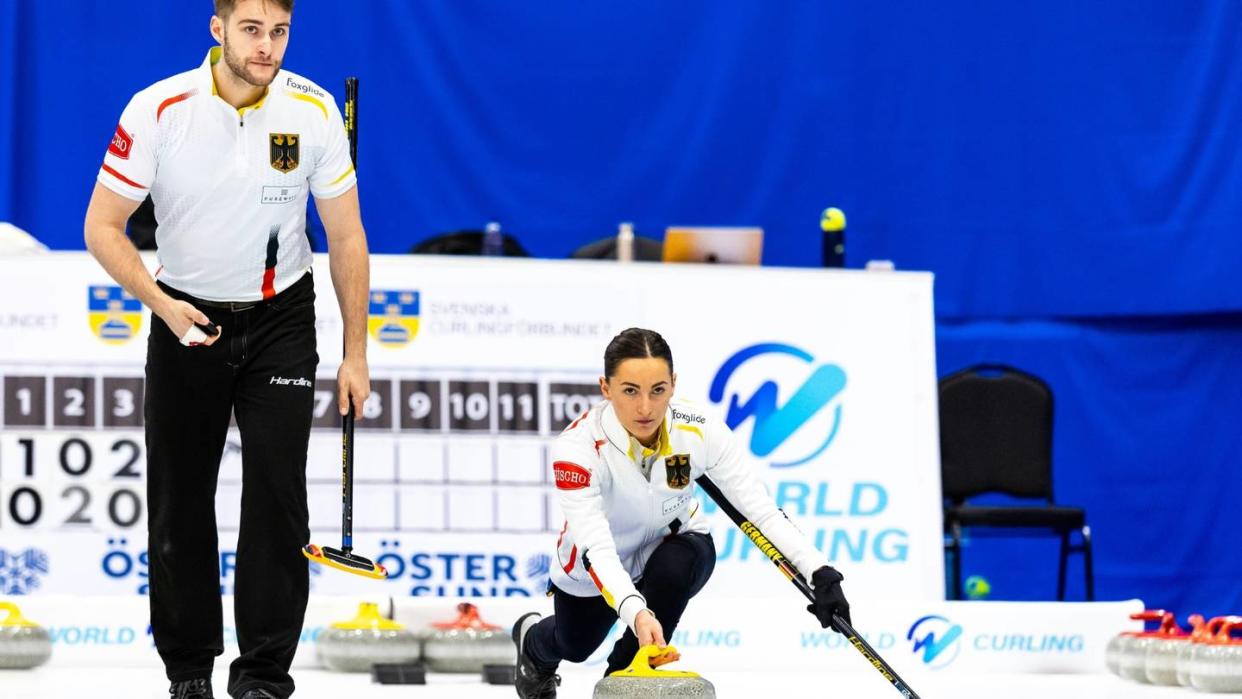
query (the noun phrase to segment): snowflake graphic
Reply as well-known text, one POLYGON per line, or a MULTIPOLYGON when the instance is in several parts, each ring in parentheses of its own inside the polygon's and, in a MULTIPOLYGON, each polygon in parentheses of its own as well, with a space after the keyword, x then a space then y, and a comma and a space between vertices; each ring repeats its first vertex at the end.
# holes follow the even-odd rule
POLYGON ((13 553, 0 548, 0 593, 12 595, 25 595, 39 587, 41 582, 40 578, 48 573, 49 569, 47 552, 37 549, 31 548, 19 553, 13 553))

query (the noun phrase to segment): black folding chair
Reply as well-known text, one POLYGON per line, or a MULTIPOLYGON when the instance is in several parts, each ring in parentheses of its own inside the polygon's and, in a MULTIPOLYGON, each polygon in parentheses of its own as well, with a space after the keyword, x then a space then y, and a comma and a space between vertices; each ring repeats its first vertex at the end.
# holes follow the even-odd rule
MULTIPOLYGON (((408 250, 409 254, 437 255, 483 255, 485 231, 466 229, 434 236, 416 243, 408 250)), ((502 233, 501 257, 529 257, 529 253, 513 235, 502 233)))
POLYGON ((962 599, 961 559, 963 530, 970 528, 1050 530, 1060 537, 1057 600, 1065 600, 1067 558, 1072 553, 1083 554, 1086 600, 1094 600, 1094 582, 1090 531, 1083 508, 1055 505, 1053 497, 1051 460, 1053 413, 1053 395, 1048 385, 1036 376, 1008 366, 985 364, 964 369, 939 381, 940 446, 944 508, 945 553, 951 564, 951 599, 962 599), (970 498, 986 493, 1001 493, 1020 498, 1044 500, 1041 505, 976 506, 967 503, 970 498), (1071 542, 1072 533, 1078 532, 1079 542, 1071 542))

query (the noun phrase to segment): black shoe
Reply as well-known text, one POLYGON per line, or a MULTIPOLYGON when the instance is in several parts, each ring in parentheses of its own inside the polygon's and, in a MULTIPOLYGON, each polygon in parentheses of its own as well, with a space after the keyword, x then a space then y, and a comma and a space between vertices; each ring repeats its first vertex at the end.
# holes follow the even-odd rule
POLYGON ((258 688, 253 688, 242 694, 240 699, 279 699, 278 696, 264 689, 258 688))
POLYGON ((198 678, 171 683, 169 691, 172 699, 214 699, 211 684, 209 679, 198 678))
POLYGON ((541 620, 541 614, 531 612, 520 617, 514 625, 512 635, 517 651, 517 659, 515 677, 515 689, 520 699, 555 699, 557 692, 556 688, 560 685, 560 677, 553 671, 541 671, 525 653, 524 640, 530 629, 541 620))

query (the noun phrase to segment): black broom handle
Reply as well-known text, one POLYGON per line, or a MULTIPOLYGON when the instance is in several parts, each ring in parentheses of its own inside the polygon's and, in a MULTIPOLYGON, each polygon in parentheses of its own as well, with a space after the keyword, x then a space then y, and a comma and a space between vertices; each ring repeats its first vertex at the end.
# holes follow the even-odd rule
POLYGON ((347 397, 350 402, 348 413, 344 416, 342 430, 342 496, 343 500, 342 515, 342 550, 347 556, 352 550, 352 496, 354 472, 353 453, 355 415, 352 400, 347 397))
MULTIPOLYGON (((697 483, 750 539, 777 567, 808 600, 814 603, 814 593, 807 581, 762 532, 739 512, 705 473, 696 479, 697 483)), ((833 624, 880 674, 887 680, 904 696, 910 699, 919 699, 919 695, 913 691, 851 625, 835 613, 832 618, 833 624)))
MULTIPOLYGON (((342 515, 342 550, 347 556, 352 550, 352 496, 354 471, 353 454, 355 413, 351 396, 346 396, 349 406, 348 411, 343 420, 342 431, 342 496, 343 500, 342 515)), ((350 157, 356 171, 357 155, 357 100, 358 78, 349 76, 346 80, 345 105, 345 126, 349 142, 350 157)))

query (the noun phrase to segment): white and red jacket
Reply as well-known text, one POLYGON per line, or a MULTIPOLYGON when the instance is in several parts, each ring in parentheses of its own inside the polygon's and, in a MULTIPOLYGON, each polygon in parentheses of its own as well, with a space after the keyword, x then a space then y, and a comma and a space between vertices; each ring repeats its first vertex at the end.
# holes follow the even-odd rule
POLYGON ((695 496, 694 479, 706 472, 728 498, 809 580, 815 570, 829 562, 783 514, 753 470, 742 462, 733 434, 720 420, 705 415, 690 403, 674 397, 665 416, 656 448, 646 449, 622 427, 609 401, 595 405, 557 437, 551 451, 553 475, 566 523, 559 538, 550 581, 566 593, 582 597, 601 595, 632 630, 636 614, 647 606, 635 586, 650 555, 665 537, 676 532, 711 532, 695 496), (644 465, 649 465, 649 477, 644 476, 644 465))
POLYGON ((195 297, 219 301, 252 301, 272 296, 301 278, 313 263, 305 231, 308 194, 327 200, 347 192, 356 182, 343 121, 332 96, 312 82, 281 69, 262 99, 252 106, 235 109, 217 95, 211 68, 221 55, 216 46, 198 68, 160 81, 136 94, 125 109, 98 175, 98 182, 119 195, 140 202, 150 193, 155 210, 160 281, 195 297))

